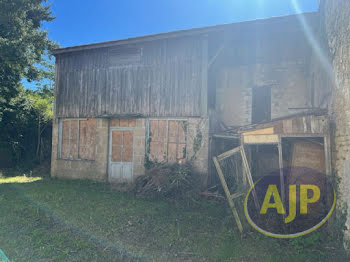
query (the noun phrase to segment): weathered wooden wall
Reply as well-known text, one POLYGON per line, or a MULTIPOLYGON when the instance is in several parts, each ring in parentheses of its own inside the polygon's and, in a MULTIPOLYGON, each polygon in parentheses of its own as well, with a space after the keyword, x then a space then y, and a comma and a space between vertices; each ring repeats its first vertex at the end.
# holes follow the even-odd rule
POLYGON ((206 39, 201 36, 166 39, 135 44, 64 53, 56 56, 56 117, 93 117, 104 115, 140 114, 144 116, 170 116, 174 117, 181 116, 201 116, 201 89, 207 74, 206 65, 206 56, 205 43, 206 39))

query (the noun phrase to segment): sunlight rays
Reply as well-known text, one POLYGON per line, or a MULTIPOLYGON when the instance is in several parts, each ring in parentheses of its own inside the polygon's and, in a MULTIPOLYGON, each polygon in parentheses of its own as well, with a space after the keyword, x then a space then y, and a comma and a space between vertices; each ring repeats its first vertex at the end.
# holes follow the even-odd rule
POLYGON ((41 180, 43 179, 40 177, 30 177, 24 176, 6 177, 1 177, 0 175, 0 184, 17 183, 29 183, 41 180))
POLYGON ((296 14, 302 14, 297 16, 305 35, 315 54, 317 58, 321 64, 323 68, 327 73, 330 79, 333 79, 333 71, 332 66, 327 56, 321 46, 318 40, 313 33, 311 28, 305 18, 298 2, 298 0, 291 0, 292 5, 294 9, 296 14))

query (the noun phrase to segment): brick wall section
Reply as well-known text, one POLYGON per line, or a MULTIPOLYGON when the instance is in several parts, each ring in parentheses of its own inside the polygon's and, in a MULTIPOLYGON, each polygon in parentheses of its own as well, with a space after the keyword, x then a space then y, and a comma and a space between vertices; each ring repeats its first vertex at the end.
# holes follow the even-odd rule
POLYGON ((339 179, 338 198, 338 206, 342 206, 346 202, 348 206, 346 225, 348 229, 346 233, 347 238, 350 239, 350 149, 350 20, 349 16, 350 12, 350 1, 346 0, 323 0, 321 7, 321 16, 324 20, 325 30, 331 55, 334 74, 334 80, 335 84, 333 89, 331 115, 335 125, 333 155, 334 169, 339 179))

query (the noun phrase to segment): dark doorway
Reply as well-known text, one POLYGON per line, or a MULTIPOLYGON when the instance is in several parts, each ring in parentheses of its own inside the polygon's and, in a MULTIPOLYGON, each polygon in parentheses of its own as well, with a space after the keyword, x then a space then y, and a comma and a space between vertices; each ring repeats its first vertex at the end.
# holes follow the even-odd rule
POLYGON ((263 122, 272 120, 271 119, 271 87, 269 86, 264 86, 260 87, 254 87, 252 91, 252 124, 263 122))

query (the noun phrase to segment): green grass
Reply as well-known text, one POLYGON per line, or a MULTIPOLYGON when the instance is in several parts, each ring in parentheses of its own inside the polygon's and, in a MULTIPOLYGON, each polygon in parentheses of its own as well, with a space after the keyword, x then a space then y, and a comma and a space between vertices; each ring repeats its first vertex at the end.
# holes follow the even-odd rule
POLYGON ((281 240, 269 238, 250 230, 242 237, 238 232, 226 203, 215 202, 206 200, 169 202, 158 200, 149 200, 137 198, 130 194, 112 191, 108 185, 85 181, 72 181, 43 179, 28 183, 16 183, 26 179, 18 178, 12 181, 1 178, 0 183, 0 247, 11 261, 209 261, 348 261, 339 243, 335 243, 319 232, 296 240, 281 240))

